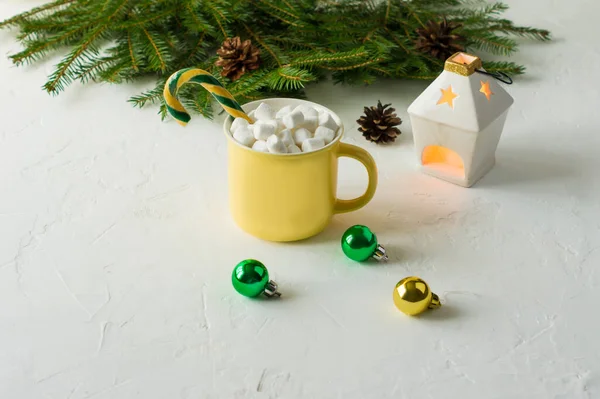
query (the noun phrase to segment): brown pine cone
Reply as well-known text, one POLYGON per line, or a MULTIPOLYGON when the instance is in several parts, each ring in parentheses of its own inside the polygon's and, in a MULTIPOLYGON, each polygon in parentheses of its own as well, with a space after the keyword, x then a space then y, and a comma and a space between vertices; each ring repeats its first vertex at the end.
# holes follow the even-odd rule
POLYGON ((362 133, 365 138, 370 141, 378 144, 383 143, 393 142, 397 136, 401 135, 401 131, 396 127, 402 123, 401 119, 395 114, 395 108, 388 108, 391 104, 382 105, 379 100, 377 106, 364 107, 364 111, 365 115, 361 116, 357 121, 360 126, 358 130, 362 133))
POLYGON ((455 53, 466 50, 460 42, 464 42, 465 38, 463 36, 453 33, 454 30, 460 28, 463 24, 452 22, 448 22, 445 17, 441 23, 429 20, 425 27, 415 30, 419 36, 416 41, 415 48, 420 51, 442 60, 445 60, 455 53))
POLYGON ((237 80, 248 71, 259 69, 260 63, 260 49, 252 45, 250 39, 242 42, 239 36, 224 41, 220 49, 216 50, 219 58, 216 62, 216 66, 222 67, 221 75, 229 78, 233 81, 237 80))

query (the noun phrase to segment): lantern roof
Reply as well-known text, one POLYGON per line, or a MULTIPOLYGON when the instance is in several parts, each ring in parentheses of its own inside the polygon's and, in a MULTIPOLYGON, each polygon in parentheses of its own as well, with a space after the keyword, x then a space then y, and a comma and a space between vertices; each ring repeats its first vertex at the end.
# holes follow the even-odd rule
POLYGON ((408 108, 408 113, 434 122, 469 131, 478 132, 484 129, 508 109, 514 100, 493 77, 477 71, 484 71, 479 58, 465 53, 456 53, 447 60, 443 71, 417 98, 408 108))

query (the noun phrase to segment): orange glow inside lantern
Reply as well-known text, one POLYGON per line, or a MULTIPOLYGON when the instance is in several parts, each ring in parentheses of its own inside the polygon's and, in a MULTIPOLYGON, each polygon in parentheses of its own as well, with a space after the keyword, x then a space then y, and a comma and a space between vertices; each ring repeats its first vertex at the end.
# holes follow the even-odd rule
POLYGON ((457 177, 464 178, 465 174, 464 165, 463 161, 457 153, 445 147, 437 145, 429 145, 423 150, 421 160, 422 165, 426 166, 457 177))
POLYGON ((456 54, 451 60, 455 62, 460 64, 469 65, 477 60, 477 57, 469 55, 470 54, 461 53, 456 54))

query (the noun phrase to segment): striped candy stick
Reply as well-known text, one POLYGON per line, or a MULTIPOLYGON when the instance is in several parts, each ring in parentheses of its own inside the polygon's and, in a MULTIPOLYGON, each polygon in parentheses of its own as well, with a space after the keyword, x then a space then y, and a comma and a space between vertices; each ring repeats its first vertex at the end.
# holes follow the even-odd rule
POLYGON ((163 94, 166 104, 168 113, 180 124, 184 126, 188 123, 191 118, 177 97, 178 91, 181 86, 188 82, 199 84, 212 94, 228 114, 235 118, 239 117, 245 119, 251 123, 253 122, 247 114, 243 110, 232 94, 223 87, 220 82, 209 73, 203 70, 195 68, 187 68, 178 71, 171 75, 165 84, 163 94))

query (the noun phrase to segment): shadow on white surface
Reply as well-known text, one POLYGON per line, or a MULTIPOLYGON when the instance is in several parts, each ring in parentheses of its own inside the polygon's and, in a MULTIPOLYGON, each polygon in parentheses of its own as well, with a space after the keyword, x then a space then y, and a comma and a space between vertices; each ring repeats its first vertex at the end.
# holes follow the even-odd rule
POLYGON ((563 183, 578 175, 581 175, 584 169, 583 160, 572 154, 564 152, 559 154, 549 153, 541 150, 532 149, 517 149, 503 150, 503 155, 497 158, 496 164, 492 170, 478 182, 473 187, 511 186, 511 185, 522 186, 535 183, 563 183))
POLYGON ((278 283, 278 290, 282 295, 279 297, 274 297, 270 298, 262 294, 256 297, 250 298, 242 298, 245 300, 251 301, 251 303, 255 303, 261 305, 266 304, 270 306, 276 306, 278 302, 282 301, 286 302, 294 300, 303 296, 297 294, 299 293, 292 288, 289 284, 283 284, 279 281, 275 281, 278 283))
POLYGON ((278 290, 282 296, 278 297, 269 298, 263 295, 252 299, 276 304, 272 306, 275 306, 279 301, 288 302, 293 301, 297 299, 304 300, 303 298, 307 295, 300 293, 294 289, 293 285, 288 282, 283 282, 274 278, 273 278, 278 284, 278 290))
POLYGON ((424 320, 431 321, 445 321, 453 319, 458 319, 466 315, 459 308, 459 307, 448 304, 443 303, 441 307, 437 309, 430 310, 423 313, 414 317, 424 320))

